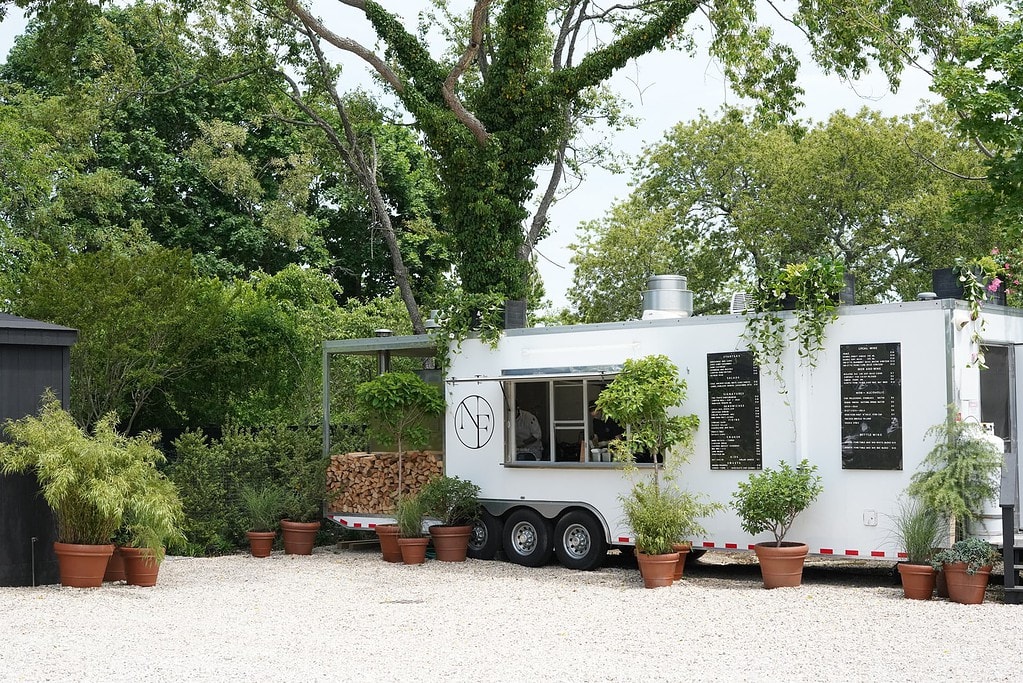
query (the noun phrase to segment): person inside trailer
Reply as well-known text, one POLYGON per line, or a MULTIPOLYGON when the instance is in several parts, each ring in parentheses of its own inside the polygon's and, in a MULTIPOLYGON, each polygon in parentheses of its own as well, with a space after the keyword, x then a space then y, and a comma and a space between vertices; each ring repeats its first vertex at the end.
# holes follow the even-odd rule
POLYGON ((608 447, 609 442, 624 434, 625 430, 613 420, 609 418, 606 419, 598 407, 595 402, 589 402, 589 410, 592 421, 592 434, 591 438, 592 446, 596 448, 604 448, 608 447))
POLYGON ((530 412, 516 406, 515 417, 516 460, 541 460, 543 455, 542 434, 538 419, 530 412))

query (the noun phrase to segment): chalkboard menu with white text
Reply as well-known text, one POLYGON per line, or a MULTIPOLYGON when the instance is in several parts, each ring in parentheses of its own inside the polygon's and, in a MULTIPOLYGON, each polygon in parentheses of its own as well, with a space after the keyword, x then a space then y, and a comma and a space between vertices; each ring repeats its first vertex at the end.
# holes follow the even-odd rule
POLYGON ((713 353, 707 355, 708 373, 710 459, 711 470, 741 470, 762 469, 761 419, 759 368, 754 364, 752 353, 748 351, 713 353))
POLYGON ((903 456, 901 398, 901 348, 899 343, 841 345, 840 355, 841 379, 842 469, 901 470, 903 456))

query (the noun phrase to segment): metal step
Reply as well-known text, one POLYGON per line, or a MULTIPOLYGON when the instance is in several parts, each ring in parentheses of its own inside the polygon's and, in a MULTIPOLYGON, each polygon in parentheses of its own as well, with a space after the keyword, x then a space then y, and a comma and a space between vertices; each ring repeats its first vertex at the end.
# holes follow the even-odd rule
POLYGON ((1004 590, 1004 604, 1023 604, 1023 586, 1016 586, 1014 587, 1006 587, 1004 590))

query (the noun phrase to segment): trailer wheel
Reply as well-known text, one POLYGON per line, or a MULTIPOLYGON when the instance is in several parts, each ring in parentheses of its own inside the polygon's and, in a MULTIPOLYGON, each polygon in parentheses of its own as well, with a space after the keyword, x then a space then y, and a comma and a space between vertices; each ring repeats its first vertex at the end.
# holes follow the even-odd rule
POLYGON ((549 561, 553 550, 551 542, 552 530, 550 522, 533 509, 523 508, 510 513, 505 523, 503 537, 503 547, 505 555, 510 562, 524 566, 537 567, 544 565, 549 561))
POLYGON ((481 510, 480 515, 474 523, 468 546, 468 556, 474 559, 493 560, 496 556, 501 547, 502 539, 503 524, 501 520, 485 510, 481 510))
POLYGON ((563 515, 559 520, 555 529, 555 553, 560 563, 566 568, 586 571, 598 568, 603 564, 608 548, 602 526, 592 514, 581 510, 572 510, 563 515))

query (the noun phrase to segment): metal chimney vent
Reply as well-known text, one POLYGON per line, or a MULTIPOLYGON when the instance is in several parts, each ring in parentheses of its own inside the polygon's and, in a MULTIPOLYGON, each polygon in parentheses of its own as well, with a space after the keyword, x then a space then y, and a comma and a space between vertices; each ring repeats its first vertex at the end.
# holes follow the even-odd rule
POLYGON ((656 275, 648 278, 647 289, 643 291, 643 320, 687 317, 693 314, 693 293, 686 289, 687 280, 684 276, 676 275, 656 275))

